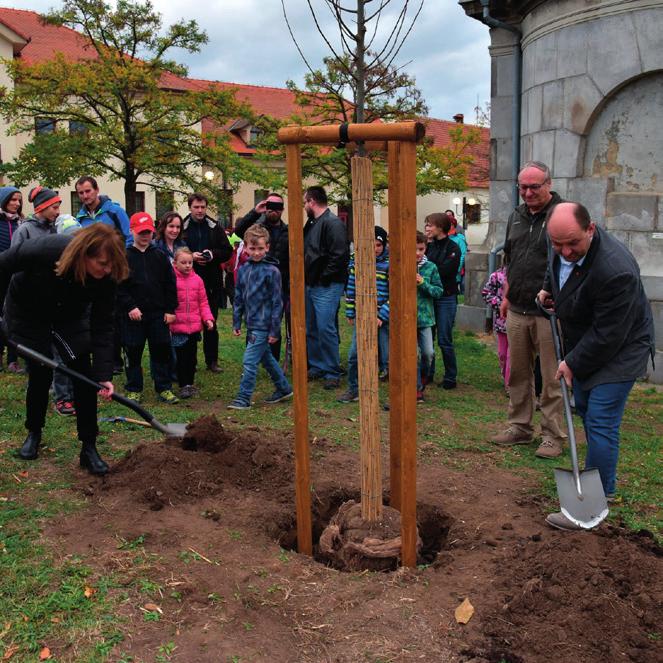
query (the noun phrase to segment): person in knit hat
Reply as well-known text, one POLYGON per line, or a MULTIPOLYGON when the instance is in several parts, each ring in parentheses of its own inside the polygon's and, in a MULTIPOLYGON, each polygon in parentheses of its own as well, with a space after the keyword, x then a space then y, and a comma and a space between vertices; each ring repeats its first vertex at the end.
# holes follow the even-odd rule
POLYGON ((11 242, 12 247, 22 244, 26 240, 56 233, 55 223, 60 211, 60 206, 62 201, 57 192, 45 187, 37 186, 30 190, 28 197, 29 202, 33 205, 34 213, 21 224, 13 235, 11 242))
MULTIPOLYGON (((18 188, 11 186, 0 187, 0 253, 6 250, 10 247, 12 238, 18 227, 22 219, 22 195, 18 188)), ((8 346, 7 353, 7 370, 14 373, 23 373, 23 370, 18 362, 18 357, 16 351, 12 348, 8 346)), ((2 356, 4 349, 4 343, 0 333, 0 370, 2 370, 2 356)), ((0 311, 4 303, 0 300, 0 311)))

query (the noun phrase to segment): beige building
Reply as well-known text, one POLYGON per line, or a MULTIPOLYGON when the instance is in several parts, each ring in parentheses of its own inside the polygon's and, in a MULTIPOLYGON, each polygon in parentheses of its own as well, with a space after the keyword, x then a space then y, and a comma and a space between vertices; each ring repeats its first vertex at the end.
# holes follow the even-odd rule
MULTIPOLYGON (((71 29, 41 24, 37 12, 0 8, 0 57, 8 59, 19 57, 29 62, 39 62, 52 58, 57 51, 73 58, 82 57, 84 44, 83 37, 71 29)), ((471 220, 469 236, 471 243, 484 241, 488 217, 488 165, 489 131, 483 128, 481 143, 470 148, 474 157, 466 191, 431 194, 418 198, 418 224, 422 228, 424 216, 434 211, 454 210, 458 219, 471 220)), ((294 94, 288 89, 216 82, 216 85, 235 88, 238 99, 250 104, 256 114, 283 120, 300 110, 295 101, 294 94)), ((188 212, 184 196, 156 192, 147 184, 139 184, 137 206, 157 216, 174 207, 181 213, 188 212)), ((238 121, 225 128, 230 134, 231 148, 246 159, 254 158, 256 151, 253 145, 256 129, 243 121, 238 121)), ((243 182, 235 192, 230 192, 234 209, 233 216, 246 214, 266 192, 255 183, 243 182)), ((0 160, 6 162, 15 159, 21 149, 30 139, 29 135, 7 136, 7 125, 0 120, 0 160)), ((449 130, 457 127, 463 118, 461 114, 452 121, 427 119, 427 136, 432 138, 435 147, 444 147, 450 143, 449 130)), ((100 177, 99 182, 101 192, 124 206, 123 182, 100 177)), ((67 187, 62 187, 59 192, 63 200, 62 213, 76 213, 79 204, 72 181, 67 187)), ((376 206, 376 222, 388 228, 387 206, 376 206)), ((184 87, 198 88, 210 82, 188 78, 179 80, 184 87)), ((47 131, 53 127, 51 120, 41 121, 35 117, 35 131, 47 131)), ((0 66, 0 84, 9 88, 12 84, 4 68, 0 66)), ((218 174, 211 167, 204 175, 214 181, 218 181, 218 174)), ((203 122, 202 131, 214 129, 203 122)), ((31 186, 23 190, 25 200, 31 186)), ((29 205, 24 204, 24 212, 30 213, 29 205)))

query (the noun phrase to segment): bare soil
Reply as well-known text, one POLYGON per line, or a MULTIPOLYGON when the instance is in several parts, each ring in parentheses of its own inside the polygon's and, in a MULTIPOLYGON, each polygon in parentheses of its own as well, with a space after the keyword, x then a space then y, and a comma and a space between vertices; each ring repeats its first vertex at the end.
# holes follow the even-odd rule
MULTIPOLYGON (((423 453, 418 469, 418 523, 422 542, 420 568, 381 572, 343 572, 296 552, 293 438, 258 429, 231 430, 208 418, 197 421, 189 440, 141 443, 102 480, 81 474, 75 488, 87 501, 86 508, 57 522, 45 533, 62 556, 79 554, 101 574, 113 573, 126 590, 120 605, 125 641, 115 649, 140 661, 153 661, 160 645, 173 642, 168 661, 310 662, 463 661, 502 663, 662 661, 663 587, 662 551, 647 532, 632 533, 604 523, 596 532, 564 533, 548 529, 543 521, 547 509, 528 479, 475 460, 471 470, 458 473, 423 453), (457 624, 453 611, 468 597, 476 612, 466 625, 457 624), (137 590, 146 576, 161 588, 148 595, 137 590), (157 605, 161 611, 158 621, 145 620, 157 605)), ((315 542, 343 502, 360 497, 358 455, 325 439, 311 444, 315 542)))

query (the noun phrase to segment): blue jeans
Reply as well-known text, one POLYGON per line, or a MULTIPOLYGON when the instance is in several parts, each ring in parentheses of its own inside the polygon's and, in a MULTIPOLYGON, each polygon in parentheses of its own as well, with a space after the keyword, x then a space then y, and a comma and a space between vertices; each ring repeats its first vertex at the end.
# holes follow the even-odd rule
MULTIPOLYGON (((354 393, 358 393, 358 368, 357 353, 356 330, 356 321, 353 330, 352 337, 348 355, 348 390, 354 393)), ((378 367, 380 371, 388 369, 389 337, 389 324, 383 321, 381 326, 378 329, 378 367)))
POLYGON ((450 295, 434 300, 434 304, 437 332, 437 339, 442 355, 444 366, 444 374, 443 381, 449 383, 456 383, 457 377, 457 365, 455 351, 453 344, 453 330, 457 308, 457 295, 450 295))
POLYGON ((429 375, 431 367, 434 361, 435 353, 432 330, 432 327, 422 327, 417 329, 418 357, 417 382, 417 391, 422 391, 423 388, 422 375, 429 375))
POLYGON ((576 410, 583 421, 587 440, 587 450, 585 462, 585 468, 598 468, 605 494, 610 495, 615 494, 616 474, 619 450, 619 431, 626 402, 634 381, 600 384, 589 390, 583 390, 577 380, 573 379, 573 388, 576 410))
MULTIPOLYGON (((73 385, 71 379, 65 374, 57 370, 53 372, 53 400, 56 404, 60 401, 73 402, 74 398, 73 393, 73 385)), ((64 363, 62 358, 56 345, 52 344, 52 351, 53 359, 58 362, 64 363)))
POLYGON ((246 346, 243 358, 243 370, 237 399, 247 404, 251 404, 251 399, 256 385, 258 365, 262 363, 273 382, 277 391, 283 394, 292 393, 292 388, 272 353, 268 340, 269 332, 261 330, 247 330, 246 346))
POLYGON ((336 317, 344 287, 343 283, 332 283, 327 286, 306 286, 306 324, 308 365, 310 372, 327 379, 338 379, 341 375, 338 331, 336 321, 336 317))

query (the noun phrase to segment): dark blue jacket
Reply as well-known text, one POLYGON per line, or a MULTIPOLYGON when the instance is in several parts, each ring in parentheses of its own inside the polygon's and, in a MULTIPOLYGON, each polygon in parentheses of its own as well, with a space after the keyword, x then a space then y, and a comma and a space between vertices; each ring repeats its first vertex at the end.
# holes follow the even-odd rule
POLYGON ((235 289, 233 315, 233 329, 240 329, 242 318, 244 318, 247 330, 255 330, 268 331, 270 336, 276 337, 280 335, 281 320, 283 309, 281 289, 281 275, 277 266, 277 261, 266 255, 261 261, 255 262, 250 260, 239 268, 235 289))
POLYGON ((19 189, 11 186, 0 187, 0 252, 9 248, 13 234, 16 230, 18 225, 18 218, 11 219, 2 208, 14 193, 20 193, 19 189))

